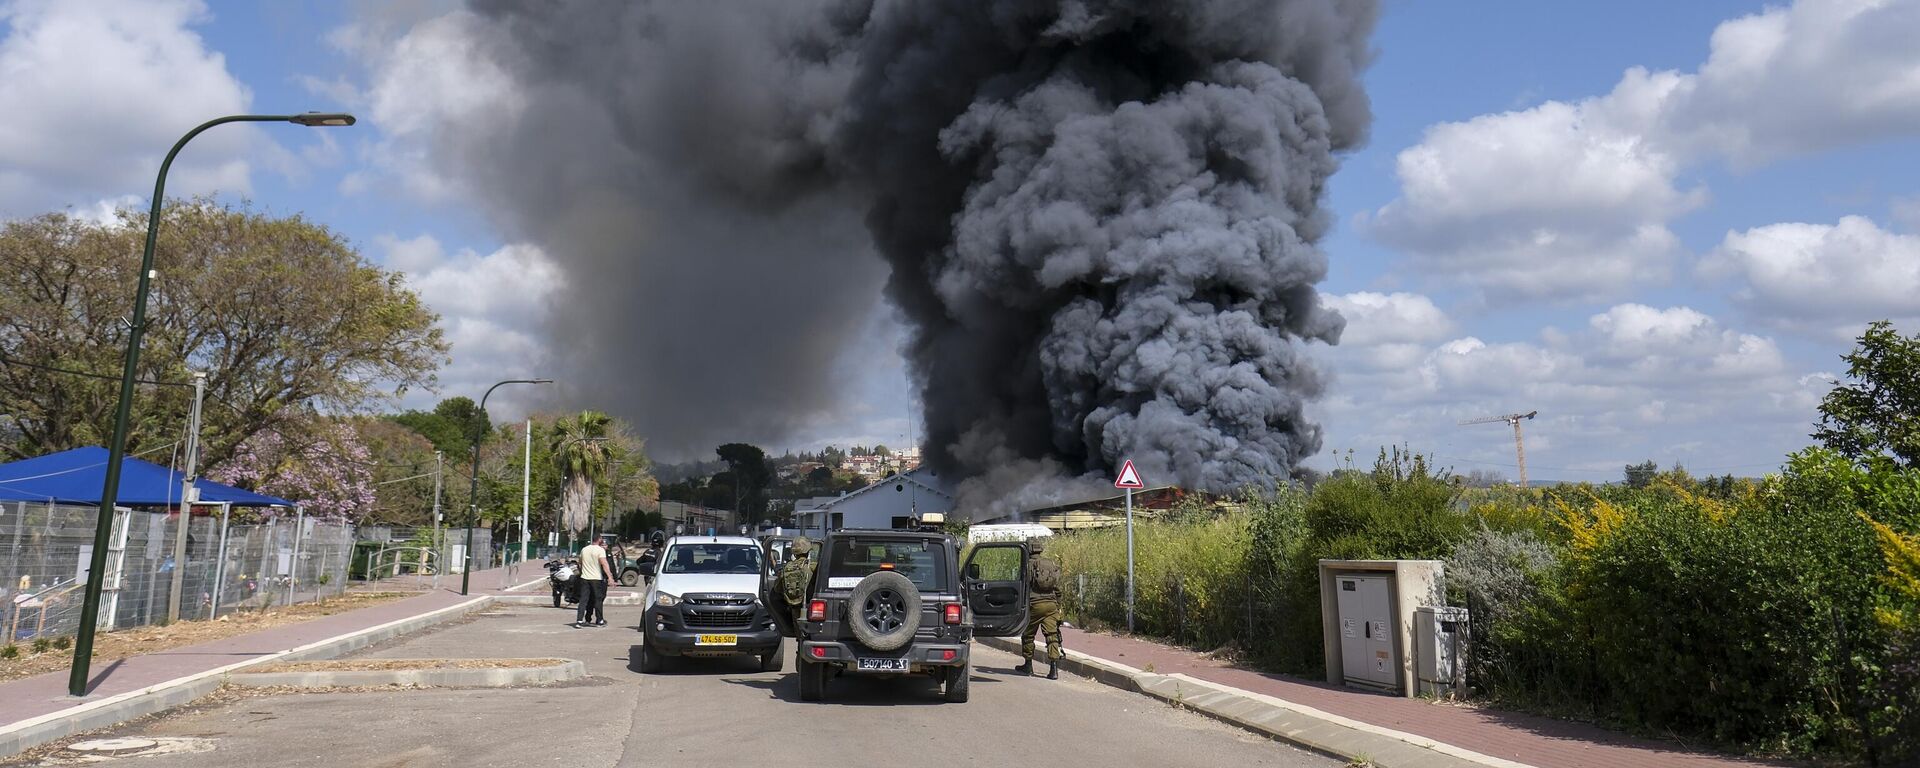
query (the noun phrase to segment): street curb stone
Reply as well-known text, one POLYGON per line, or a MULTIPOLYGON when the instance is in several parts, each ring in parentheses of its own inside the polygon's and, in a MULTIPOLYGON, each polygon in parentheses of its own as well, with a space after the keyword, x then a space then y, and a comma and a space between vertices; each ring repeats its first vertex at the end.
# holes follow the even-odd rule
POLYGON ((76 734, 114 725, 188 704, 220 688, 231 673, 248 667, 275 662, 297 662, 332 658, 479 611, 495 600, 490 596, 479 596, 462 603, 279 652, 243 661, 95 701, 85 701, 63 710, 0 726, 0 757, 6 757, 76 734))
MULTIPOLYGON (((405 686, 434 687, 509 687, 546 684, 577 679, 586 675, 586 667, 582 661, 566 659, 555 664, 533 667, 462 669, 429 668, 385 670, 349 670, 286 672, 240 673, 227 675, 226 682, 245 687, 286 687, 307 688, 405 686)), ((421 660, 424 666, 434 660, 421 660)))
MULTIPOLYGON (((1064 670, 1118 689, 1139 693, 1216 720, 1342 760, 1364 761, 1378 768, 1533 768, 1525 764, 1481 754, 1423 737, 1354 721, 1288 701, 1182 675, 1156 674, 1066 648, 1060 666, 1064 670)), ((1021 649, 1016 639, 977 637, 979 643, 1017 655, 1021 649)))

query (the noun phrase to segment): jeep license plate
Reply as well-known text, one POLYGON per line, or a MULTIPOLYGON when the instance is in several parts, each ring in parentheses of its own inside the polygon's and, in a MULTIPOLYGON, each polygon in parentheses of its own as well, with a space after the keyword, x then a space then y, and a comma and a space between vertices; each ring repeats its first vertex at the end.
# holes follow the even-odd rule
POLYGON ((859 658, 857 662, 859 671, 898 672, 905 672, 910 671, 909 662, 905 659, 867 658, 859 658))
POLYGON ((702 634, 697 636, 696 641, 696 645, 701 646, 733 646, 737 645, 738 641, 737 635, 731 634, 702 634))

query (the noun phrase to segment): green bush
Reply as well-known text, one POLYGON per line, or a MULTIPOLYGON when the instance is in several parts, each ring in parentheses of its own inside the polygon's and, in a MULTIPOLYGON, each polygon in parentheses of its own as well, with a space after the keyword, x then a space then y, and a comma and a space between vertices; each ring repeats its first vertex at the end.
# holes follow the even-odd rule
POLYGON ((50 638, 40 637, 34 639, 32 647, 35 654, 49 652, 52 646, 50 638))
POLYGON ((9 643, 0 647, 0 659, 9 660, 16 659, 20 654, 19 646, 9 643))
MULTIPOLYGON (((1315 677, 1325 674, 1321 618, 1318 562, 1323 559, 1443 559, 1474 529, 1471 517, 1456 503, 1461 489, 1446 473, 1432 470, 1424 456, 1397 448, 1381 452, 1370 474, 1343 469, 1319 484, 1304 504, 1304 529, 1298 532, 1300 542, 1286 561, 1286 571, 1273 586, 1277 600, 1268 603, 1274 612, 1263 624, 1271 628, 1268 642, 1255 647, 1255 658, 1283 670, 1315 677)), ((1273 535, 1283 537, 1292 533, 1284 529, 1273 535)))
POLYGON ((1792 511, 1768 504, 1727 510, 1702 502, 1655 497, 1626 510, 1614 528, 1574 555, 1568 591, 1592 640, 1597 690, 1604 711, 1632 723, 1766 750, 1798 753, 1859 747, 1853 657, 1873 646, 1875 577, 1883 569, 1872 530, 1847 507, 1810 504, 1792 511))
POLYGON ((63 651, 71 648, 72 638, 65 636, 54 637, 53 644, 54 649, 63 651))

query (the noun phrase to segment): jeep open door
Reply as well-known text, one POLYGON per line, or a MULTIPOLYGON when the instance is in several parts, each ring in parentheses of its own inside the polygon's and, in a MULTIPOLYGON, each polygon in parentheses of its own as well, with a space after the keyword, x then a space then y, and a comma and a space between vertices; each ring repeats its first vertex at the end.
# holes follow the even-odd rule
POLYGON ((1028 617, 1027 572, 1027 551, 1023 542, 990 542, 977 544, 967 556, 963 569, 963 598, 973 615, 975 634, 983 636, 1012 637, 1020 635, 1025 628, 1028 617))
POLYGON ((798 629, 794 624, 792 612, 778 583, 779 570, 771 561, 770 557, 761 557, 760 599, 763 607, 768 613, 783 637, 798 637, 798 629))

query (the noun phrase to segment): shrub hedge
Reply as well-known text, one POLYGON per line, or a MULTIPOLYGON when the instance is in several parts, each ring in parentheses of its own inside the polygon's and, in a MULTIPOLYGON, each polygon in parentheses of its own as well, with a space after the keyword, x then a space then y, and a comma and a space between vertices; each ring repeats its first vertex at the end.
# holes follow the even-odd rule
MULTIPOLYGON (((1415 453, 1383 451, 1371 472, 1342 470, 1308 492, 1295 488, 1245 498, 1223 509, 1193 506, 1136 525, 1137 629, 1204 649, 1230 648, 1262 666, 1318 678, 1323 672, 1317 568, 1319 559, 1444 559, 1449 599, 1472 610, 1472 693, 1512 707, 1697 738, 1759 753, 1856 757, 1887 765, 1920 757, 1920 471, 1858 465, 1819 449, 1794 455, 1781 474, 1758 483, 1666 473, 1645 487, 1597 486, 1469 491, 1415 453)), ((1107 528, 1060 537, 1051 550, 1070 574, 1069 611, 1081 624, 1123 625, 1125 531, 1107 528)))

